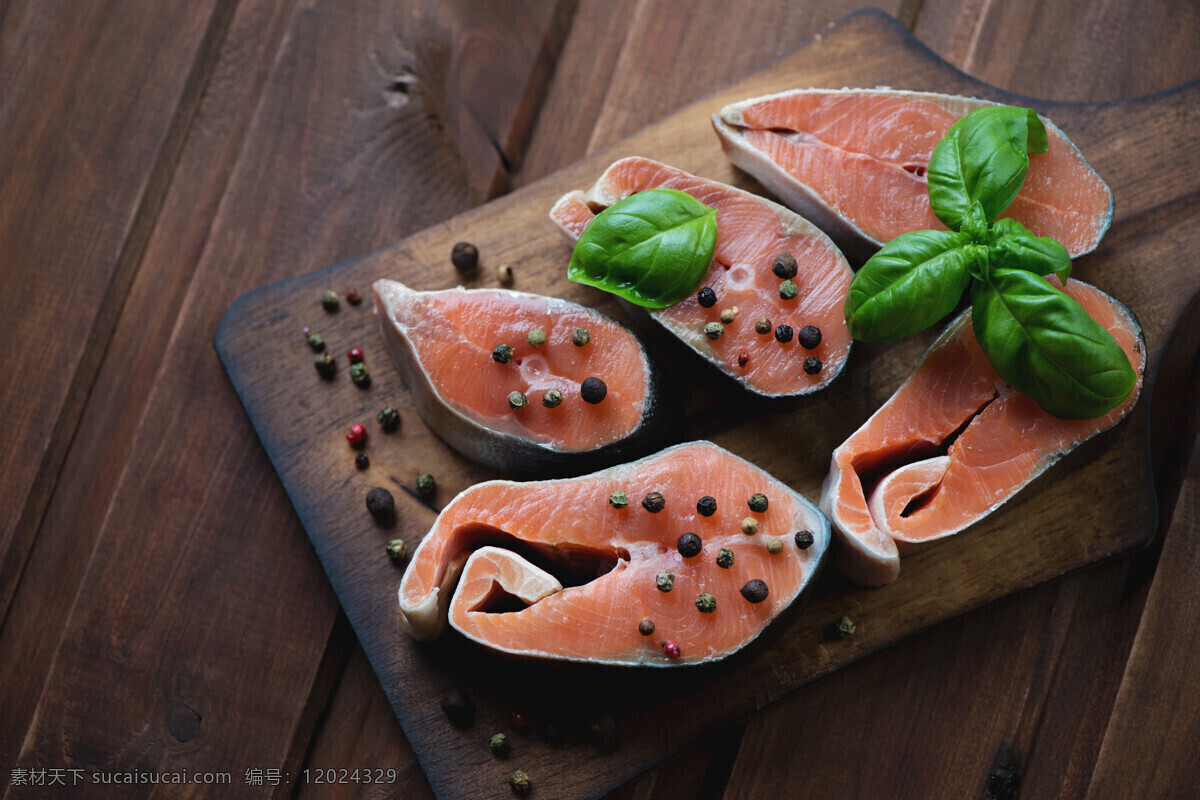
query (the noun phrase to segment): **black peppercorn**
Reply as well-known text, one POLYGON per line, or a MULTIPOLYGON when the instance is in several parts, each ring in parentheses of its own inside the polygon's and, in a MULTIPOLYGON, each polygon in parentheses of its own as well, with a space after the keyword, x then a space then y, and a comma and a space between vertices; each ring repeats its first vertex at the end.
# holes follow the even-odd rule
POLYGON ((475 710, 474 703, 466 693, 458 689, 452 689, 443 694, 441 701, 441 707, 451 723, 458 727, 467 727, 473 722, 475 710))
POLYGON ((772 268, 775 275, 781 279, 787 280, 795 277, 798 271, 798 265, 793 255, 784 251, 774 259, 772 268))
POLYGON ((714 290, 709 287, 703 287, 697 294, 697 300, 700 305, 705 308, 711 308, 717 303, 717 296, 714 290))
POLYGON ((665 507, 665 498, 660 492, 650 492, 642 499, 642 505, 644 509, 652 513, 657 513, 662 511, 665 507))
POLYGON ((638 625, 638 630, 641 635, 648 636, 654 633, 656 625, 650 618, 645 618, 640 621, 638 625))
POLYGON ((789 325, 781 324, 775 328, 775 339, 781 343, 787 343, 791 341, 793 337, 793 330, 789 325))
POLYGON ((474 245, 467 242, 458 242, 452 247, 451 260, 454 267, 461 272, 472 270, 477 266, 479 258, 479 254, 477 249, 474 245))
POLYGON ((607 386, 604 381, 597 377, 593 376, 584 380, 581 386, 581 396, 584 401, 590 404, 597 404, 605 399, 607 392, 607 386))
POLYGON ((763 581, 759 579, 753 579, 745 584, 739 591, 747 601, 757 604, 765 600, 769 593, 768 585, 763 581))
POLYGON ((358 470, 363 470, 369 467, 369 458, 366 453, 358 453, 355 457, 355 465, 358 470))
POLYGON ((761 493, 754 493, 748 500, 748 505, 751 510, 758 513, 761 513, 767 510, 769 502, 767 497, 761 493))
POLYGON ((688 532, 681 535, 677 541, 677 548, 679 553, 686 558, 690 558, 699 554, 702 549, 702 540, 696 533, 688 532))
POLYGON ((387 490, 380 487, 375 487, 368 492, 366 498, 366 506, 370 514, 381 521, 388 521, 393 517, 395 507, 393 495, 387 490))
POLYGON ((807 530, 803 530, 795 533, 794 540, 796 545, 800 550, 805 550, 812 546, 815 540, 813 534, 807 530))
POLYGON ((714 497, 708 496, 701 497, 696 505, 697 512, 704 517, 711 517, 717 511, 717 503, 714 497))
POLYGON ((807 357, 803 363, 803 368, 804 372, 810 375, 817 375, 822 369, 823 365, 820 359, 813 357, 807 357))
POLYGON ((818 327, 811 325, 804 325, 798 333, 798 342, 803 347, 810 350, 816 348, 820 343, 822 339, 822 335, 821 331, 818 327))

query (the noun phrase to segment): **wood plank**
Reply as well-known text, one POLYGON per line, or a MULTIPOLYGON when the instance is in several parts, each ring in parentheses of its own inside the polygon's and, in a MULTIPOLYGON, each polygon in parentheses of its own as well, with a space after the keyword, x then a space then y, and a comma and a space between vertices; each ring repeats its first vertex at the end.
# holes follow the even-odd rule
MULTIPOLYGON (((229 300, 253 285, 368 249, 470 205, 473 195, 447 124, 431 107, 439 76, 455 74, 457 54, 440 50, 442 24, 475 31, 469 17, 456 17, 434 3, 402 10, 364 9, 351 14, 332 3, 305 6, 292 15, 263 96, 170 331, 167 346, 29 730, 16 761, 94 769, 238 769, 279 766, 295 774, 337 669, 325 650, 337 608, 280 489, 216 365, 208 340, 229 300), (410 57, 414 78, 403 103, 396 99, 395 75, 381 75, 376 63, 399 63, 410 57), (110 696, 95 698, 96 685, 118 687, 110 696)), ((508 85, 508 111, 535 101, 524 82, 508 85)), ((492 56, 511 55, 502 34, 492 56)), ((197 186, 178 186, 180 202, 197 186)), ((554 19, 555 8, 530 21, 554 19)))
POLYGON ((0 416, 6 420, 6 445, 0 455, 0 481, 15 501, 0 505, 0 620, 4 617, 65 454, 159 206, 190 119, 198 102, 213 45, 220 40, 227 16, 213 0, 174 6, 154 2, 126 3, 15 2, 6 4, 0 36, 0 130, 5 131, 0 163, 5 189, 0 195, 0 241, 4 242, 8 297, 0 314, 0 335, 6 343, 6 372, 26 379, 8 381, 0 389, 0 416), (53 354, 53 368, 46 368, 47 354, 53 354))
MULTIPOLYGON (((832 580, 811 598, 803 613, 775 624, 775 638, 723 667, 664 677, 574 673, 540 665, 514 667, 453 640, 420 649, 396 634, 394 593, 400 574, 378 553, 379 534, 361 508, 362 496, 373 482, 407 485, 420 466, 432 464, 442 487, 437 503, 490 474, 452 455, 420 425, 406 424, 401 436, 372 450, 372 469, 360 477, 342 478, 346 450, 340 433, 370 405, 406 395, 391 371, 375 371, 367 400, 345 380, 321 385, 308 370, 311 354, 276 331, 321 318, 326 339, 363 342, 371 353, 383 348, 368 316, 345 314, 324 318, 308 304, 331 279, 367 284, 375 276, 396 276, 430 289, 461 281, 445 262, 450 242, 471 237, 491 263, 512 262, 521 286, 595 303, 597 296, 565 283, 560 268, 570 250, 545 219, 545 211, 563 190, 588 185, 614 157, 635 151, 722 179, 738 181, 707 132, 708 112, 726 101, 787 87, 797 73, 834 85, 921 82, 951 91, 1008 97, 931 62, 927 52, 876 13, 860 14, 770 69, 679 113, 579 165, 364 259, 256 292, 231 309, 218 336, 218 348, 368 654, 437 792, 505 797, 504 774, 476 739, 446 726, 436 702, 442 690, 457 683, 480 693, 479 728, 501 726, 511 704, 560 701, 576 708, 581 719, 596 712, 596 698, 578 698, 579 679, 594 683, 594 696, 631 698, 618 723, 623 745, 601 761, 588 749, 532 746, 524 764, 546 792, 595 793, 688 743, 728 725, 804 683, 939 621, 1146 541, 1154 527, 1145 450, 1148 403, 1139 405, 1127 426, 1076 457, 973 531, 905 561, 905 579, 879 590, 858 590, 832 580), (825 625, 850 609, 861 630, 848 641, 825 640, 825 625), (1129 502, 1110 510, 1086 501, 1102 487, 1128 493, 1129 502), (716 678, 732 688, 712 704, 695 704, 695 695, 716 678), (1029 530, 1067 530, 1072 537, 1030 537, 1029 530), (316 413, 295 413, 297 403, 316 413)), ((691 435, 707 435, 736 452, 744 453, 798 489, 815 495, 826 468, 825 453, 889 394, 924 345, 917 342, 859 350, 856 366, 800 415, 723 418, 718 412, 692 420, 691 435)), ((1122 170, 1113 170, 1119 192, 1136 180, 1155 183, 1155 204, 1125 209, 1103 251, 1090 261, 1091 278, 1130 302, 1143 319, 1152 366, 1195 283, 1178 255, 1193 228, 1173 226, 1180 238, 1147 235, 1147 215, 1164 215, 1169 224, 1184 218, 1198 179, 1185 168, 1158 169, 1163 154, 1148 149, 1122 170), (1150 274, 1130 268, 1154 254, 1162 269, 1150 274)), ((1131 160, 1124 148, 1126 131, 1160 127, 1147 141, 1170 147, 1197 112, 1193 89, 1116 107, 1056 106, 1056 118, 1071 135, 1086 140, 1097 167, 1131 160)), ((396 530, 413 547, 432 521, 433 510, 398 492, 402 511, 396 530)), ((491 272, 481 272, 473 283, 492 284, 491 272)))

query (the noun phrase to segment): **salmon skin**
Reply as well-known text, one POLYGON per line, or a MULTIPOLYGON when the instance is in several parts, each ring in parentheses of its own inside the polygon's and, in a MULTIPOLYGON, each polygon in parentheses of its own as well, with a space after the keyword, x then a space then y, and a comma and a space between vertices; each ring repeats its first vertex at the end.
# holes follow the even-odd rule
POLYGON ((1137 401, 1145 366, 1145 343, 1136 319, 1125 306, 1088 284, 1069 279, 1064 290, 1116 339, 1138 374, 1137 384, 1123 403, 1104 416, 1088 420, 1067 420, 1053 417, 999 378, 974 337, 970 309, 956 318, 936 340, 892 397, 832 454, 831 467, 822 489, 821 506, 839 533, 839 568, 857 583, 882 586, 899 576, 900 556, 958 532, 987 516, 1074 448, 1123 419, 1137 401))
POLYGON ((824 388, 840 373, 848 358, 851 342, 843 310, 853 273, 839 250, 825 234, 802 217, 777 204, 731 186, 702 178, 646 158, 632 157, 612 163, 587 194, 577 190, 562 197, 552 209, 550 217, 571 239, 577 239, 599 211, 634 193, 657 188, 677 189, 717 210, 717 238, 713 261, 700 285, 715 292, 715 304, 704 308, 695 294, 665 309, 647 310, 651 318, 698 355, 755 396, 774 399, 804 396, 824 388), (797 261, 797 297, 785 301, 780 295, 781 278, 772 271, 775 257, 787 251, 797 261), (721 323, 721 312, 736 309, 734 321, 722 324, 723 332, 715 340, 705 333, 707 323, 721 323), (820 342, 809 349, 798 334, 805 325, 820 329, 820 342), (781 325, 791 328, 786 341, 776 338, 775 331, 781 325), (757 332, 754 324, 764 318, 772 323, 765 333, 757 332))
MULTIPOLYGON (((729 105, 712 116, 712 123, 728 158, 788 205, 824 228, 853 260, 860 263, 891 238, 908 231, 945 228, 930 207, 926 172, 932 150, 953 123, 973 110, 993 103, 975 98, 888 89, 806 89, 755 98, 729 105)), ((1050 236, 1062 242, 1072 257, 1092 251, 1107 230, 1113 217, 1113 196, 1109 188, 1064 134, 1043 116, 1049 140, 1048 152, 1029 155, 1029 171, 1020 193, 1003 216, 1013 216, 1038 236, 1050 236)))
POLYGON ((417 639, 437 638, 448 623, 463 635, 487 648, 517 656, 619 665, 661 667, 707 663, 727 657, 749 643, 799 596, 822 562, 830 541, 829 521, 811 502, 748 462, 711 443, 698 441, 677 445, 638 461, 577 478, 534 482, 491 481, 470 487, 447 505, 413 555, 399 588, 399 604, 410 633, 417 639), (755 579, 766 584, 765 598, 747 599, 741 588, 755 579), (680 537, 692 532, 700 538, 697 554, 684 557, 680 537), (651 513, 640 501, 651 491, 663 495, 663 510, 651 513), (766 509, 755 512, 747 502, 756 492, 766 496, 766 509), (628 505, 619 509, 609 502, 611 493, 626 492, 628 505), (707 592, 716 609, 702 612, 696 598, 707 592), (675 641, 681 654, 671 659, 661 644, 675 641), (812 545, 800 546, 794 534, 809 531, 812 545), (758 532, 743 533, 743 519, 754 518, 758 532), (669 592, 660 589, 662 573, 674 576, 669 592), (638 625, 648 619, 654 623, 653 634, 643 635, 638 625), (768 539, 780 538, 783 550, 769 553, 768 539), (732 564, 720 566, 717 556, 732 556, 732 564), (706 495, 716 508, 698 503, 706 495))
POLYGON ((474 461, 512 474, 542 476, 578 474, 634 458, 659 448, 670 431, 660 373, 637 338, 621 324, 599 312, 562 299, 500 289, 416 291, 397 281, 381 280, 374 284, 375 310, 390 357, 414 395, 417 409, 428 426, 451 447, 474 461), (593 376, 602 379, 607 391, 600 403, 583 400, 582 383, 593 376), (549 390, 558 390, 562 399, 558 406, 548 407, 542 401, 549 390), (493 357, 494 348, 502 344, 512 348, 505 364, 493 357), (545 341, 536 347, 526 339, 535 328, 545 333, 545 341), (508 399, 513 391, 525 395, 525 407, 513 408, 508 399), (571 340, 575 329, 587 330, 589 338, 581 347, 571 340))

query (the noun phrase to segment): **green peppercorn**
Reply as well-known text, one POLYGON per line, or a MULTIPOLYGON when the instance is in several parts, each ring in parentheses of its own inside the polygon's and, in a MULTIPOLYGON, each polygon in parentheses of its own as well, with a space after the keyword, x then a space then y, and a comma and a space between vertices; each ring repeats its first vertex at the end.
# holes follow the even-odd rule
POLYGON ((546 342, 547 338, 545 331, 540 328, 534 328, 529 331, 526 336, 526 341, 535 348, 539 347, 546 342))
POLYGON ((718 339, 724 334, 724 327, 722 323, 718 322, 710 322, 705 325, 704 331, 707 337, 714 340, 718 339))
POLYGON ((729 569, 734 563, 734 552, 729 548, 724 548, 724 547, 719 550, 716 560, 717 565, 722 568, 729 569))
POLYGON ((506 364, 510 362, 513 356, 513 350, 509 345, 502 343, 495 346, 492 352, 492 357, 495 362, 502 364, 506 364))
POLYGON ((527 403, 527 398, 521 391, 514 391, 509 394, 507 400, 510 407, 514 410, 519 410, 524 408, 527 403))
POLYGON ((741 521, 741 530, 744 535, 754 535, 758 533, 759 529, 759 524, 757 520, 751 517, 747 517, 741 521))
POLYGON ((856 624, 848 617, 844 616, 839 619, 835 625, 835 630, 838 636, 842 638, 846 638, 854 634, 856 630, 856 624))
POLYGON ((323 379, 330 380, 335 377, 337 369, 336 361, 331 353, 326 352, 318 355, 315 359, 315 367, 319 374, 323 379))
POLYGON ((675 577, 673 573, 662 571, 656 577, 656 588, 664 593, 672 591, 675 577))
POLYGON ((638 625, 638 630, 641 635, 646 636, 652 635, 654 632, 656 627, 654 622, 648 618, 643 618, 638 625))
POLYGON ((711 517, 717 511, 717 501, 712 496, 703 496, 698 500, 696 507, 699 514, 705 517, 711 517))
POLYGON ((306 342, 314 352, 322 352, 325 348, 325 343, 321 334, 314 332, 306 333, 306 342))
POLYGON ((800 550, 805 550, 812 546, 815 540, 814 534, 807 530, 803 530, 795 533, 794 540, 796 545, 800 550))
POLYGON ((755 330, 757 334, 764 335, 770 333, 773 328, 771 320, 768 318, 759 318, 755 324, 755 330))
POLYGON ((562 403, 563 399, 561 392, 555 389, 551 389, 544 392, 542 398, 542 405, 547 408, 556 408, 562 403))
POLYGON ((695 600, 695 604, 699 611, 703 613, 711 613, 715 612, 717 604, 715 598, 709 593, 706 592, 699 595, 695 600))
POLYGON ((393 563, 400 563, 407 557, 407 548, 405 542, 401 539, 392 539, 387 542, 386 546, 387 554, 393 563))
POLYGON ((782 299, 787 300, 791 300, 796 298, 798 294, 798 285, 793 281, 789 279, 782 282, 779 287, 779 294, 782 299))
POLYGON ((377 421, 385 432, 393 432, 399 428, 401 422, 401 418, 398 410, 390 406, 385 406, 377 415, 377 421))
POLYGON ((795 277, 798 271, 798 265, 793 255, 789 253, 785 252, 777 255, 773 262, 773 273, 778 277, 782 279, 790 279, 795 277))
POLYGON ((782 552, 783 544, 779 538, 775 537, 769 537, 766 542, 766 548, 768 552, 773 555, 782 552))
POLYGON ((590 342, 590 333, 585 328, 575 328, 570 336, 573 344, 578 347, 582 347, 586 345, 590 342))
POLYGON ((531 789, 531 779, 524 771, 516 770, 510 777, 510 785, 512 789, 516 794, 521 795, 525 794, 531 789))
POLYGON ((328 312, 336 312, 339 307, 339 302, 337 294, 331 290, 326 290, 321 297, 321 303, 324 309, 328 312))
POLYGON ((418 494, 422 499, 429 500, 435 495, 437 487, 434 475, 425 473, 427 474, 421 474, 416 478, 415 487, 418 494))
POLYGON ((489 747, 492 753, 499 758, 503 758, 508 756, 511 750, 510 744, 507 735, 503 733, 497 733, 490 738, 489 747))
POLYGON ((620 509, 627 507, 629 501, 626 493, 622 491, 614 491, 609 495, 608 502, 613 508, 620 509))
POLYGON ((763 493, 753 493, 748 501, 748 505, 751 511, 758 513, 766 512, 768 508, 768 499, 763 493))
POLYGON ((747 601, 757 604, 765 600, 769 593, 768 585, 763 581, 759 579, 753 579, 745 584, 739 591, 747 601))
POLYGON ((363 389, 369 387, 371 379, 364 363, 360 362, 351 365, 349 370, 351 379, 356 386, 363 389))
POLYGON ((665 507, 665 498, 660 492, 650 492, 642 499, 642 505, 644 509, 652 513, 660 513, 665 507))

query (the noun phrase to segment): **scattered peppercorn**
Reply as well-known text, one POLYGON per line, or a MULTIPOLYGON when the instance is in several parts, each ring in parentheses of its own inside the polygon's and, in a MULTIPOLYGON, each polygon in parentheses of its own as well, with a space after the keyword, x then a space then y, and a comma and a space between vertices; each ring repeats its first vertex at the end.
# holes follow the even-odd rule
POLYGON ((547 408, 556 408, 562 403, 563 399, 561 392, 555 389, 551 389, 544 392, 542 398, 542 405, 547 408))
POLYGON ((724 327, 722 323, 718 322, 710 322, 705 325, 704 331, 707 337, 714 340, 718 339, 724 334, 724 327))
POLYGON ((748 601, 756 604, 761 602, 767 598, 769 591, 767 584, 763 581, 759 579, 753 579, 745 584, 740 590, 743 597, 748 601))
POLYGON ((729 548, 724 548, 724 547, 719 550, 716 560, 717 565, 722 568, 729 569, 734 563, 734 552, 729 548))
POLYGON ((798 295, 798 285, 793 281, 789 279, 782 282, 779 287, 779 294, 782 299, 787 300, 795 299, 798 295))
POLYGON ((478 249, 472 243, 459 241, 452 247, 451 260, 454 267, 461 272, 472 270, 477 266, 479 258, 478 249))
POLYGON ((521 732, 527 732, 527 721, 524 715, 515 710, 510 712, 509 719, 510 725, 515 729, 521 732))
POLYGON ((315 357, 315 367, 319 374, 323 379, 330 380, 335 377, 337 368, 336 361, 330 353, 324 352, 315 357))
POLYGON ((625 508, 628 504, 628 497, 626 493, 622 491, 615 491, 610 494, 608 501, 613 508, 620 509, 625 508))
POLYGON ((778 537, 769 537, 766 542, 766 548, 768 552, 773 555, 780 553, 783 548, 783 543, 778 537))
POLYGON ((407 556, 407 548, 405 542, 401 539, 390 539, 386 545, 386 550, 389 557, 393 563, 401 563, 407 556))
POLYGON ((726 325, 733 323, 737 317, 738 311, 738 307, 733 307, 722 310, 720 314, 720 321, 726 325))
POLYGON ((357 449, 364 447, 367 439, 367 430, 362 424, 353 424, 350 428, 346 438, 352 448, 357 449))
POLYGON ((846 638, 854 634, 856 629, 856 624, 848 617, 844 616, 839 619, 835 625, 835 630, 838 636, 842 638, 846 638))
POLYGON ((306 341, 307 343, 314 352, 322 352, 325 347, 325 343, 321 334, 314 332, 309 332, 307 328, 305 329, 306 341))
POLYGON ((507 264, 503 264, 496 269, 496 276, 498 281, 502 284, 507 285, 512 283, 514 279, 514 273, 511 267, 507 264))
POLYGON ((716 609, 717 604, 715 598, 709 593, 706 592, 699 595, 695 600, 695 604, 699 611, 703 613, 713 613, 716 609))
POLYGON ((686 558, 690 558, 699 554, 702 549, 702 540, 696 533, 688 532, 681 535, 677 541, 677 548, 679 553, 686 558))
POLYGON ((785 324, 781 324, 775 328, 775 339, 781 343, 787 343, 791 341, 793 337, 793 329, 789 326, 785 324))
POLYGON ((584 401, 590 404, 597 404, 603 401, 607 394, 607 385, 602 379, 593 376, 584 380, 581 385, 581 396, 584 401))
POLYGON ((521 391, 514 391, 509 394, 507 400, 510 407, 514 410, 519 410, 524 408, 527 403, 527 398, 521 391))
POLYGON ((611 751, 616 743, 616 724, 611 715, 602 712, 588 726, 589 740, 603 751, 611 751))
POLYGON ((711 308, 717 303, 717 296, 714 290, 709 287, 702 287, 697 294, 697 300, 700 305, 705 308, 711 308))
POLYGON ((355 457, 354 463, 357 469, 364 470, 368 468, 370 463, 369 458, 366 453, 358 453, 355 457))
POLYGON ((807 530, 803 530, 795 533, 794 540, 796 545, 800 550, 805 550, 812 546, 815 540, 813 534, 807 530))
POLYGON ((350 288, 345 294, 346 300, 352 305, 358 306, 362 301, 361 293, 356 288, 350 288))
POLYGON ((813 357, 809 357, 804 360, 803 367, 804 372, 810 375, 817 375, 822 369, 823 365, 820 359, 813 357))
POLYGON ((699 499, 696 505, 697 512, 701 515, 706 517, 710 517, 717 511, 717 501, 712 496, 704 496, 699 499))
POLYGON ((741 530, 744 535, 754 535, 758 533, 759 529, 759 524, 757 520, 751 517, 747 517, 741 521, 741 530))
POLYGON ((679 658, 681 654, 680 646, 675 641, 666 641, 661 644, 666 658, 679 658))
POLYGON ((640 621, 638 625, 638 630, 641 635, 646 636, 652 635, 655 629, 655 624, 650 618, 645 618, 640 621))
POLYGON ((522 771, 518 770, 513 772, 510 778, 510 785, 515 794, 521 795, 525 794, 531 789, 531 780, 529 776, 522 771))
POLYGON ((503 733, 497 733, 490 738, 489 743, 489 747, 494 756, 500 758, 504 758, 509 755, 511 748, 507 735, 503 733))
POLYGON ((350 376, 355 385, 361 388, 367 388, 370 384, 370 376, 364 364, 360 362, 351 365, 350 370, 350 376))
POLYGON ((321 303, 324 309, 328 312, 336 312, 339 307, 339 301, 336 293, 331 290, 326 290, 321 297, 321 303))
POLYGON ((358 347, 354 347, 349 350, 347 354, 347 358, 351 364, 354 364, 362 362, 364 358, 362 349, 358 347))
POLYGON ((385 406, 377 415, 377 421, 385 432, 391 433, 398 429, 401 422, 401 418, 398 410, 390 406, 385 406))
POLYGON ((817 327, 812 325, 804 325, 798 333, 798 341, 803 348, 811 350, 820 345, 822 338, 821 330, 817 327))
POLYGON ((666 593, 672 591, 674 584, 674 574, 669 572, 664 571, 657 574, 656 579, 656 588, 660 591, 666 593))
POLYGON ((767 334, 771 332, 772 328, 772 324, 770 318, 759 318, 755 324, 755 331, 759 334, 767 334))
POLYGON ((779 254, 774 260, 772 268, 775 275, 782 279, 790 279, 795 277, 798 271, 798 265, 793 255, 787 252, 779 254))
POLYGON ((739 350, 736 356, 736 360, 739 367, 745 367, 750 359, 750 354, 744 350, 739 350))
POLYGON ((769 502, 767 497, 761 493, 753 493, 748 501, 748 505, 751 510, 757 513, 765 512, 768 508, 769 502))
POLYGON ((539 347, 546 342, 547 338, 546 334, 542 328, 534 328, 529 331, 526 336, 526 341, 532 346, 536 348, 539 347))
POLYGON ((442 709, 451 723, 458 727, 467 727, 474 721, 475 705, 469 696, 460 689, 451 689, 441 696, 440 704, 442 709))
POLYGON ((578 347, 582 347, 586 345, 590 342, 590 334, 585 328, 575 328, 570 336, 573 344, 578 347))
POLYGON ((496 346, 492 352, 492 357, 495 362, 502 364, 506 364, 510 362, 513 356, 513 350, 509 345, 501 343, 496 346))
POLYGON ((418 475, 415 482, 415 487, 418 494, 422 499, 429 500, 434 496, 437 488, 434 476, 426 473, 418 475))
POLYGON ((385 522, 391 519, 394 513, 394 498, 388 490, 380 487, 374 487, 366 494, 366 506, 370 514, 377 519, 385 522))
POLYGON ((665 497, 660 493, 655 491, 647 494, 642 501, 642 505, 644 509, 652 513, 657 513, 662 511, 665 507, 665 497))

